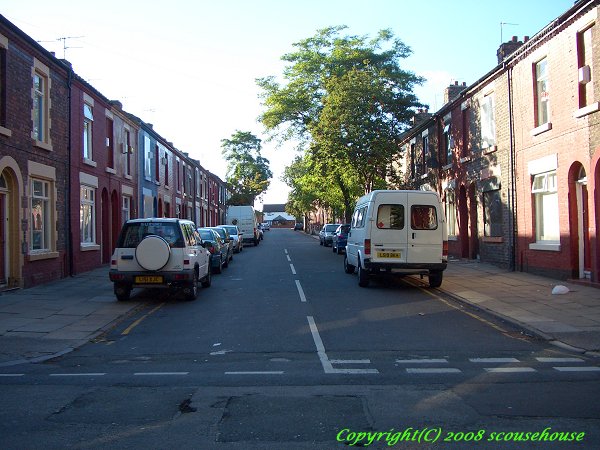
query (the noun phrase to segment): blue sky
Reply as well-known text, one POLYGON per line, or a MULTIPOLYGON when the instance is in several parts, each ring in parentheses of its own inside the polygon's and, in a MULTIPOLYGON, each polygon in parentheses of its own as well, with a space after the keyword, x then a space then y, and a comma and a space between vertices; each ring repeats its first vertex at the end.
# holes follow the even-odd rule
MULTIPOLYGON (((65 0, 5 0, 0 13, 59 57, 63 58, 63 42, 59 38, 66 37, 66 58, 73 63, 74 70, 110 99, 121 100, 126 110, 153 124, 156 130, 181 150, 200 160, 204 167, 224 178, 226 167, 221 157, 221 139, 228 138, 238 129, 265 138, 262 126, 256 120, 261 110, 255 78, 271 75, 280 76, 284 66, 279 57, 293 50, 292 44, 314 35, 317 29, 338 25, 348 25, 347 33, 373 36, 381 29, 388 28, 413 50, 413 55, 402 62, 402 67, 428 79, 427 83, 415 91, 422 102, 430 105, 432 112, 442 107, 444 88, 453 81, 472 83, 497 65, 496 52, 502 38, 532 36, 573 5, 573 0, 459 0, 454 2, 439 0, 420 1, 396 0, 306 0, 299 2, 280 0, 212 0, 129 1, 75 2, 65 0)), ((265 203, 285 203, 288 190, 278 179, 295 154, 292 146, 264 142, 263 155, 271 161, 274 178, 271 188, 264 199, 265 203)))

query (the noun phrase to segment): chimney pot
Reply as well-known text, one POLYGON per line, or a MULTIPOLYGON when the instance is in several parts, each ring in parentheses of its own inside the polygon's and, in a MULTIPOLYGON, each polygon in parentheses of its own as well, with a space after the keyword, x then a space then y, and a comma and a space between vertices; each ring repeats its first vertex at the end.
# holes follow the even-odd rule
POLYGON ((528 42, 530 38, 529 36, 524 36, 524 42, 528 42))
POLYGON ((517 36, 513 36, 512 38, 512 42, 516 42, 518 41, 518 37, 517 36))

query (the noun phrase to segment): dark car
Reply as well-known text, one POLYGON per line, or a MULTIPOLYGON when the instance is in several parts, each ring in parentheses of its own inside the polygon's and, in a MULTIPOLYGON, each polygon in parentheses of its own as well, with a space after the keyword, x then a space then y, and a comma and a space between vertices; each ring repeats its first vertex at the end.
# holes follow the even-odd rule
POLYGON ((341 224, 336 230, 333 236, 332 241, 332 249, 334 253, 340 253, 340 251, 345 252, 349 230, 350 230, 350 224, 341 224))
POLYGON ((224 264, 224 267, 228 267, 229 261, 233 260, 234 246, 234 240, 230 236, 229 232, 225 228, 219 227, 210 227, 218 233, 222 240, 224 245, 227 249, 226 256, 224 264))
POLYGON ((210 228, 199 228, 197 230, 205 244, 205 248, 211 253, 211 266, 213 271, 218 274, 222 272, 222 268, 225 267, 225 261, 227 261, 227 250, 219 234, 214 230, 210 228))
POLYGON ((304 227, 303 228, 303 223, 295 223, 294 227, 294 231, 298 231, 298 230, 302 231, 304 227))
POLYGON ((337 223, 338 224, 333 224, 329 223, 324 225, 319 234, 320 245, 328 246, 332 244, 333 234, 341 224, 337 223))

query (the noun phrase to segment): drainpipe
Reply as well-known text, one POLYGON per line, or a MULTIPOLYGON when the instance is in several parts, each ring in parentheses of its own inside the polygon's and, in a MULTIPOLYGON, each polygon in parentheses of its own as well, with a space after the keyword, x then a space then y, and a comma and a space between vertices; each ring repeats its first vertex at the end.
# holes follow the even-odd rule
POLYGON ((509 200, 511 217, 510 226, 510 270, 516 271, 516 256, 517 234, 517 220, 516 209, 517 205, 516 198, 516 161, 514 135, 513 105, 512 90, 512 66, 507 66, 508 100, 509 126, 509 140, 510 144, 509 157, 509 166, 510 181, 509 200))
POLYGON ((71 213, 72 207, 71 203, 72 181, 72 165, 71 161, 72 153, 72 91, 73 71, 71 67, 69 67, 67 80, 68 96, 68 137, 67 148, 68 152, 67 171, 66 196, 66 227, 67 243, 66 241, 68 264, 68 276, 74 276, 73 246, 73 240, 71 218, 71 213))

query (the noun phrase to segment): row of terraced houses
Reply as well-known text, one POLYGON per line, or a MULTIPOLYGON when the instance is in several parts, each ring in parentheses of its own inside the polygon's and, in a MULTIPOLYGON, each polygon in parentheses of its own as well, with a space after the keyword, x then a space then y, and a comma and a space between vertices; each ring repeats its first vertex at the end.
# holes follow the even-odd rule
POLYGON ((124 220, 141 217, 176 217, 190 219, 202 227, 223 223, 228 192, 224 182, 155 131, 153 125, 123 110, 121 102, 110 100, 75 73, 70 63, 55 57, 5 18, 0 15, 0 288, 27 287, 94 269, 108 263, 124 220))
POLYGON ((446 91, 446 104, 434 114, 423 111, 416 115, 414 125, 404 136, 401 144, 403 160, 392 169, 403 176, 403 186, 436 190, 442 196, 446 211, 450 257, 477 259, 513 269, 596 284, 600 281, 600 245, 597 234, 600 217, 600 28, 598 21, 598 1, 580 0, 532 37, 503 43, 497 51, 498 65, 470 86, 454 83, 446 91))

